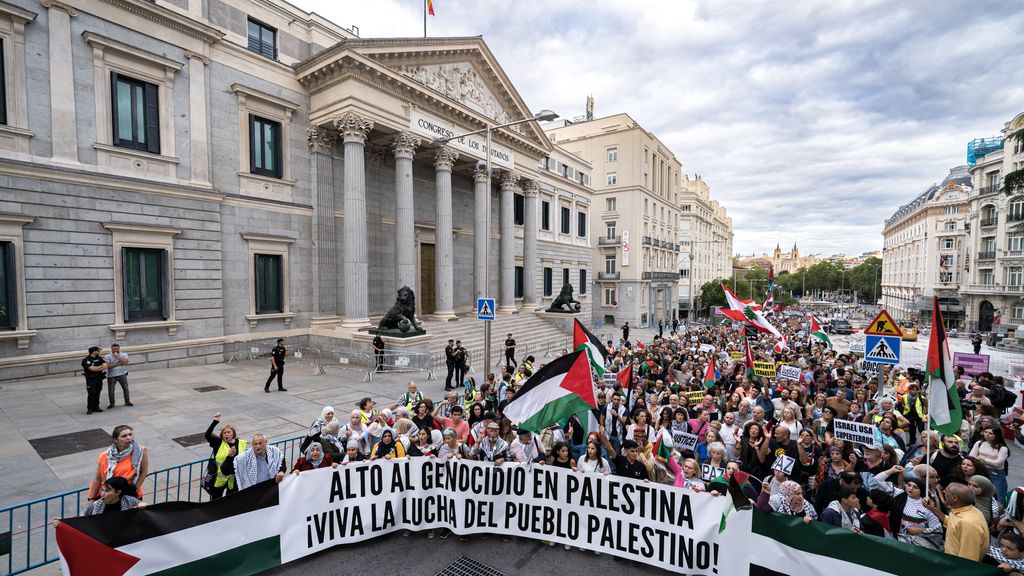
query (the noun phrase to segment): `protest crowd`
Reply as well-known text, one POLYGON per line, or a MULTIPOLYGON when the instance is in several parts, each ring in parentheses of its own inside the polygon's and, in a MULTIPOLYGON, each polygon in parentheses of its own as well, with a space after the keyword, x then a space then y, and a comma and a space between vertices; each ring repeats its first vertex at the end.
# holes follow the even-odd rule
MULTIPOLYGON (((835 351, 826 337, 814 337, 805 316, 773 321, 783 338, 738 325, 690 324, 643 342, 625 337, 601 343, 600 369, 593 369, 596 406, 536 432, 515 426, 505 415, 507 406, 543 363, 531 355, 478 382, 472 375, 440 399, 430 399, 414 384, 390 405, 378 406, 369 397, 344 410, 326 406, 311 424, 296 462, 290 462, 259 433, 247 443, 216 413, 205 434, 212 451, 204 487, 215 499, 256 484, 319 468, 343 466, 356 461, 402 458, 449 458, 563 467, 581 474, 617 475, 729 498, 730 479, 760 511, 793 516, 996 565, 1009 574, 1024 574, 1024 487, 1008 487, 1006 474, 1009 452, 1001 426, 1014 399, 1000 378, 984 372, 970 377, 954 366, 963 422, 953 434, 928 431, 927 375, 920 369, 886 365, 881 376, 859 356, 835 351), (752 369, 771 364, 771 373, 752 369)), ((145 466, 145 452, 123 427, 110 449, 101 456, 87 514, 126 510, 138 504, 137 471, 145 466), (128 482, 117 478, 124 469, 128 482)))

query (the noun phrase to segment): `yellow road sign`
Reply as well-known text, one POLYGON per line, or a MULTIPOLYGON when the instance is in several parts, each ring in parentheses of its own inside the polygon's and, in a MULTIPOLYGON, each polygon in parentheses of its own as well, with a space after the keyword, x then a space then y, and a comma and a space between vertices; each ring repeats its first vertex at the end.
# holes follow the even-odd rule
POLYGON ((879 313, 870 323, 863 333, 869 335, 890 336, 902 336, 902 331, 898 325, 883 308, 879 313))

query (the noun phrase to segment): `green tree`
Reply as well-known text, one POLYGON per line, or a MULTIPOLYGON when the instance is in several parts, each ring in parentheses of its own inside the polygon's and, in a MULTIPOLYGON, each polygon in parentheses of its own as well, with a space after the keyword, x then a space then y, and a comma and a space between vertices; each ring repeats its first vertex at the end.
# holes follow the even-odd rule
POLYGON ((859 301, 864 302, 873 303, 881 293, 881 286, 880 288, 882 260, 876 257, 870 257, 860 264, 847 272, 847 278, 850 288, 856 291, 859 301))

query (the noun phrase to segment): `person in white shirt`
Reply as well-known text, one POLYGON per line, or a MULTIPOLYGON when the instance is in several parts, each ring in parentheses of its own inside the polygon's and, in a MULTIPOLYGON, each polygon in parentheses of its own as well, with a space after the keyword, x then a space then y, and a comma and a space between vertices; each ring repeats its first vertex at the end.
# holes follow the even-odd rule
POLYGON ((719 435, 726 450, 726 460, 733 460, 735 457, 735 449, 739 428, 736 424, 736 415, 732 412, 726 412, 723 416, 722 424, 719 430, 719 435))
POLYGON ((118 343, 111 344, 111 352, 103 357, 108 367, 106 376, 107 380, 108 394, 109 404, 108 409, 113 408, 115 404, 115 384, 120 384, 124 398, 125 406, 134 406, 130 400, 128 381, 127 377, 129 360, 127 354, 120 351, 120 347, 118 343))
POLYGON ((517 436, 512 442, 509 448, 513 461, 523 463, 539 463, 544 461, 546 454, 543 446, 539 440, 531 431, 523 429, 518 429, 517 436))
POLYGON ((586 451, 579 458, 577 464, 577 470, 585 472, 597 473, 607 475, 611 472, 608 461, 601 456, 601 448, 597 442, 592 440, 587 442, 586 451))

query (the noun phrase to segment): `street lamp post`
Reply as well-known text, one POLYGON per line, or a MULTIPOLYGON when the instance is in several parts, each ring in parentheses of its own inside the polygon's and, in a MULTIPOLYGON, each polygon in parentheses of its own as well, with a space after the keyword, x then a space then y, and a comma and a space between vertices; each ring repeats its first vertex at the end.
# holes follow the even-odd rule
MULTIPOLYGON (((433 139, 432 144, 440 146, 454 140, 481 133, 485 133, 486 137, 485 155, 486 187, 487 191, 484 210, 486 215, 487 230, 473 232, 476 234, 485 234, 484 266, 485 271, 484 286, 478 289, 482 295, 489 291, 490 277, 490 230, 492 181, 491 160, 492 131, 531 121, 550 121, 558 118, 558 114, 550 110, 545 109, 530 117, 495 126, 485 123, 485 128, 446 138, 433 139)), ((484 363, 484 377, 490 374, 491 368, 490 350, 491 346, 491 321, 484 321, 484 347, 483 351, 484 363)))

